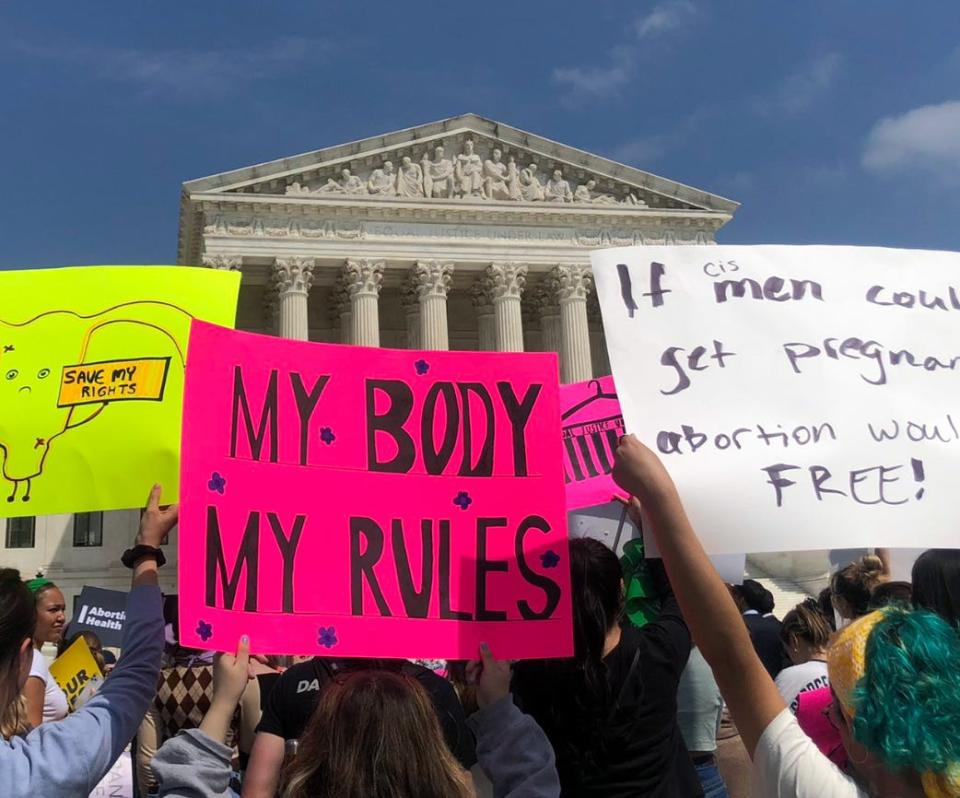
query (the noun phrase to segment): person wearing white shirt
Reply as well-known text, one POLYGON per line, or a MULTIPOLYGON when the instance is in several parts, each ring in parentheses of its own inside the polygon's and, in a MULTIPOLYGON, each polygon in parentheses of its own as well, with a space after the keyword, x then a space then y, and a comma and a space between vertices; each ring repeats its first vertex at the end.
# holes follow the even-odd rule
POLYGON ((839 633, 828 650, 828 670, 834 697, 829 716, 839 733, 856 775, 845 774, 824 756, 800 728, 754 650, 739 612, 687 519, 678 491, 657 455, 631 434, 620 440, 612 477, 644 510, 681 609, 699 649, 711 667, 753 762, 753 795, 774 798, 957 798, 960 794, 960 684, 955 667, 960 658, 960 635, 935 613, 886 608, 858 619, 839 633))
POLYGON ((831 631, 828 623, 819 611, 815 601, 810 599, 798 605, 785 616, 781 629, 781 638, 785 649, 793 665, 780 671, 775 680, 776 687, 795 716, 799 705, 799 694, 829 686, 829 679, 827 671, 827 650, 830 641, 831 631))

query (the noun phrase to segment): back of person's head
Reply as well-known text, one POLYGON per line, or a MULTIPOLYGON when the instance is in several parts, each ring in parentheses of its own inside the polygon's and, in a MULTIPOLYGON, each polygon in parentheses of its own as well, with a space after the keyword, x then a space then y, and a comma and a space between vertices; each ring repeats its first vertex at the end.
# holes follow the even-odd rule
POLYGON ((24 641, 31 640, 36 624, 36 606, 34 597, 16 569, 0 568, 0 725, 4 733, 15 731, 19 726, 19 713, 14 706, 29 672, 29 662, 25 657, 32 656, 32 643, 28 643, 25 654, 24 641))
POLYGON ((600 541, 590 538, 579 538, 571 541, 569 545, 571 574, 571 586, 574 615, 574 635, 575 657, 580 664, 591 662, 598 664, 602 659, 607 633, 618 624, 621 619, 624 607, 623 575, 619 560, 614 552, 600 541))
POLYGON ((934 611, 954 627, 960 626, 960 549, 932 549, 925 552, 917 559, 912 570, 913 601, 915 605, 934 611))
MULTIPOLYGON (((827 655, 830 683, 844 712, 847 732, 890 773, 914 772, 920 775, 927 796, 960 796, 960 668, 960 635, 941 618, 930 611, 888 607, 860 618, 837 634, 827 655)), ((851 762, 861 761, 851 753, 851 762)))
POLYGON ((832 631, 827 621, 820 612, 817 602, 811 598, 799 604, 784 617, 780 630, 781 639, 785 645, 790 646, 792 636, 804 641, 813 649, 821 650, 826 648, 829 644, 832 631))
POLYGON ((746 578, 741 585, 734 585, 734 591, 741 599, 746 609, 755 611, 761 614, 773 613, 774 601, 772 593, 756 580, 746 578))
POLYGON ((831 581, 832 601, 841 616, 850 619, 855 619, 868 614, 870 598, 875 588, 884 581, 882 560, 873 555, 865 555, 834 574, 831 581))
POLYGON ((414 678, 397 672, 378 670, 358 670, 340 675, 325 687, 298 748, 297 754, 286 771, 284 798, 464 798, 471 795, 465 773, 447 747, 435 710, 427 693, 414 678))
POLYGON ((834 610, 832 600, 832 592, 829 586, 821 590, 817 598, 818 607, 821 613, 829 625, 832 631, 836 631, 836 626, 834 610))
POLYGON ((909 606, 912 602, 912 586, 910 582, 902 581, 881 582, 873 591, 867 608, 872 611, 893 605, 909 606))

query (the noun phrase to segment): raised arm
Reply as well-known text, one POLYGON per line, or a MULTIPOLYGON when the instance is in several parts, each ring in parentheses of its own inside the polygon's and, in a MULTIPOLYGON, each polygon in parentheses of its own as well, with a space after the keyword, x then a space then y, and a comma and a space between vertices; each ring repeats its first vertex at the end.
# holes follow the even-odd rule
POLYGON ((748 752, 752 756, 761 735, 769 724, 786 706, 755 651, 744 623, 725 585, 712 565, 689 522, 674 483, 657 456, 631 434, 622 439, 617 451, 613 475, 616 483, 639 499, 656 540, 674 591, 695 642, 712 669, 717 682, 734 718, 748 752))
MULTIPOLYGON (((144 556, 135 564, 123 635, 123 654, 118 664, 95 697, 81 710, 59 722, 43 724, 24 738, 13 738, 8 745, 0 745, 0 796, 46 795, 88 795, 105 775, 135 733, 155 692, 164 637, 161 597, 157 582, 157 563, 152 557, 144 556)), ((160 486, 154 486, 136 541, 155 548, 176 522, 177 507, 160 508, 160 486)))

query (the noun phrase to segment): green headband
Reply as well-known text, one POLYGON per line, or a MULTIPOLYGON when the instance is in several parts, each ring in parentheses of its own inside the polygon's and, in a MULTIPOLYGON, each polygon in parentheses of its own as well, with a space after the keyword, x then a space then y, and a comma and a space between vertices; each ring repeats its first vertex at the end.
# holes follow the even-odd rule
POLYGON ((38 577, 26 581, 26 584, 29 590, 35 595, 45 588, 53 585, 53 581, 42 577, 38 577))

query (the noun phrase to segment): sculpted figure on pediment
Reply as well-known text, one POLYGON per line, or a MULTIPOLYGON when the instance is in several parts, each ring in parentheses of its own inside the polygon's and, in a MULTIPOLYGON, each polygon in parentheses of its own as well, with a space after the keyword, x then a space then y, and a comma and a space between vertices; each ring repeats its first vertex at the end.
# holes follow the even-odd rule
POLYGON ((464 145, 464 151, 456 157, 456 172, 458 196, 463 197, 484 197, 482 174, 483 166, 480 156, 474 152, 474 144, 471 139, 467 139, 464 145))
POLYGON ((544 190, 544 197, 546 201, 553 202, 569 202, 573 200, 573 195, 568 181, 563 178, 561 170, 555 169, 552 177, 547 183, 544 190))
POLYGON ((532 161, 528 166, 520 171, 519 180, 522 199, 527 202, 540 201, 544 199, 544 192, 538 176, 538 165, 532 161))
POLYGON ((350 169, 345 168, 341 170, 342 179, 341 184, 344 193, 352 195, 359 195, 367 193, 367 186, 361 178, 352 174, 350 169))
POLYGON ((595 204, 619 204, 619 201, 612 195, 603 193, 595 192, 596 181, 590 178, 586 183, 578 186, 574 193, 574 201, 595 204))
POLYGON ((522 189, 520 181, 519 172, 515 159, 512 155, 508 160, 507 169, 507 187, 509 198, 513 200, 518 200, 522 199, 522 189))
POLYGON ((434 160, 430 161, 424 156, 422 163, 425 196, 435 198, 448 198, 453 195, 454 181, 454 167, 452 161, 444 158, 444 150, 443 146, 436 146, 434 153, 434 160))
POLYGON ((494 149, 491 154, 491 158, 484 162, 483 174, 485 195, 489 199, 507 200, 511 199, 507 183, 508 167, 502 161, 502 152, 498 149, 494 149))
POLYGON ((395 172, 391 161, 385 161, 381 168, 374 169, 370 176, 367 186, 368 190, 371 195, 385 196, 395 196, 397 192, 397 176, 395 172))
POLYGON ((628 193, 623 201, 624 204, 631 205, 639 207, 647 207, 647 203, 632 193, 628 193))
POLYGON ((413 163, 409 156, 404 156, 401 161, 401 165, 397 177, 396 187, 398 196, 412 198, 424 197, 423 175, 423 171, 420 165, 413 163))
POLYGON ((285 195, 300 196, 308 195, 311 193, 308 187, 302 186, 299 181, 295 181, 286 186, 285 195))

